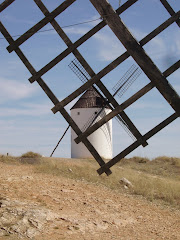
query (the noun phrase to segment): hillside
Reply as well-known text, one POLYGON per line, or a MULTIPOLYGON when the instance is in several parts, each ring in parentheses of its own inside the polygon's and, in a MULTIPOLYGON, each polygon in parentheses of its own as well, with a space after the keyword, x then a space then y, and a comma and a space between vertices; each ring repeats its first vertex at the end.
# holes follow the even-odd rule
POLYGON ((151 173, 145 173, 145 166, 140 165, 141 170, 134 169, 138 166, 134 160, 133 164, 125 163, 114 168, 113 175, 109 177, 96 175, 97 166, 94 161, 86 160, 56 159, 18 159, 1 157, 0 166, 1 170, 0 177, 0 240, 12 239, 57 240, 69 240, 74 239, 91 240, 102 239, 107 240, 112 239, 123 240, 153 240, 159 240, 163 239, 176 240, 180 239, 179 225, 180 221, 180 212, 178 209, 179 196, 174 196, 174 202, 163 201, 163 199, 149 199, 136 194, 135 190, 138 183, 129 178, 134 186, 126 186, 120 183, 121 177, 126 177, 132 175, 132 171, 138 175, 140 179, 146 175, 154 181, 166 177, 171 181, 175 181, 179 184, 178 174, 174 174, 179 168, 177 165, 173 168, 169 170, 171 174, 163 173, 167 176, 158 176, 159 171, 156 175, 152 175, 153 167, 151 167, 151 173))

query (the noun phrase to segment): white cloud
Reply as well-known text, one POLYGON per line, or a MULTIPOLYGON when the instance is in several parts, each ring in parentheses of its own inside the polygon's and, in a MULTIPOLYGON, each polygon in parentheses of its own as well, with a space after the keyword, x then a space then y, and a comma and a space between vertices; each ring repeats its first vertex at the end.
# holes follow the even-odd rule
POLYGON ((69 34, 83 35, 87 33, 90 29, 86 27, 71 27, 70 28, 66 28, 63 30, 67 33, 66 34, 70 33, 69 34))
MULTIPOLYGON (((97 55, 101 61, 111 61, 115 59, 122 54, 126 50, 124 47, 112 32, 109 28, 104 28, 93 36, 92 38, 97 41, 96 42, 98 51, 97 49, 97 55)), ((167 45, 168 39, 165 39, 160 36, 157 36, 154 38, 148 43, 144 46, 144 48, 150 56, 151 57, 155 60, 159 60, 160 59, 169 57, 169 53, 170 54, 172 58, 172 55, 177 55, 177 54, 180 50, 180 45, 178 36, 174 36, 174 38, 175 44, 172 44, 171 51, 167 50, 167 45)), ((72 27, 66 29, 66 33, 80 35, 82 36, 90 30, 89 27, 72 27)), ((143 30, 135 29, 130 29, 131 33, 135 36, 135 38, 139 41, 144 37, 148 34, 147 33, 142 31, 143 30)), ((87 25, 90 26, 90 24, 87 25)))
POLYGON ((3 15, 4 20, 5 20, 12 23, 21 23, 31 25, 35 25, 36 23, 36 22, 32 20, 22 19, 15 17, 11 15, 7 15, 7 13, 4 17, 3 15))
POLYGON ((1 108, 0 115, 2 117, 22 116, 39 116, 46 115, 50 113, 51 113, 52 104, 48 103, 38 103, 40 104, 34 103, 26 103, 24 104, 20 104, 19 107, 9 107, 1 108))
POLYGON ((120 55, 126 50, 116 37, 115 37, 112 35, 114 34, 107 30, 103 30, 105 31, 98 32, 98 33, 94 35, 94 39, 96 39, 97 40, 99 45, 98 48, 99 50, 98 55, 100 59, 100 60, 105 61, 111 61, 118 57, 120 55))
POLYGON ((4 78, 0 78, 1 94, 0 99, 0 103, 7 102, 5 101, 17 100, 25 98, 30 97, 36 93, 38 88, 34 85, 31 85, 31 84, 27 82, 28 83, 23 83, 19 81, 15 80, 6 79, 4 78))
POLYGON ((152 101, 147 102, 143 101, 145 102, 136 102, 136 103, 131 105, 131 107, 133 110, 142 109, 161 109, 165 106, 163 104, 159 102, 158 104, 156 101, 155 105, 152 101))

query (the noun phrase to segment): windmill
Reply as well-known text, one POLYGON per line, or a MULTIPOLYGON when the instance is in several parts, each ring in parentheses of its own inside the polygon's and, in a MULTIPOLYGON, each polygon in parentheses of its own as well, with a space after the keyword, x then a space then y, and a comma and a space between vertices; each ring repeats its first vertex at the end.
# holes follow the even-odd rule
MULTIPOLYGON (((89 3, 96 9, 100 16, 101 21, 94 26, 86 33, 74 42, 70 39, 56 20, 56 17, 63 13, 69 15, 65 10, 78 1, 74 0, 63 0, 57 8, 50 12, 41 0, 33 0, 44 16, 44 17, 27 31, 16 39, 9 33, 4 24, 5 18, 0 23, 0 31, 9 44, 7 49, 10 54, 13 50, 16 53, 31 75, 29 82, 34 84, 35 80, 54 105, 52 111, 55 115, 58 111, 77 134, 76 143, 82 142, 91 153, 96 160, 100 167, 97 171, 100 176, 102 173, 111 174, 110 168, 138 147, 147 145, 147 140, 151 138, 175 120, 180 116, 180 98, 177 92, 170 84, 168 77, 180 68, 180 60, 176 61, 163 72, 161 72, 158 66, 144 50, 143 46, 149 43, 153 39, 170 26, 175 23, 180 28, 180 10, 176 12, 167 0, 160 0, 158 1, 170 16, 162 23, 150 32, 146 36, 140 40, 136 39, 131 32, 121 19, 120 15, 132 6, 138 2, 138 0, 128 0, 115 10, 107 0, 89 0, 89 3), (116 100, 111 94, 101 80, 105 76, 125 61, 128 57, 132 57, 150 81, 147 85, 142 88, 132 96, 119 105, 116 100), (91 78, 84 83, 72 93, 60 101, 43 79, 43 75, 52 69, 65 58, 72 53, 83 66, 91 78), (129 106, 153 89, 154 87, 163 97, 173 112, 171 115, 155 126, 144 134, 141 133, 124 111, 129 106), (102 69, 96 74, 80 52, 77 49, 107 25, 127 51, 119 56, 102 69), (136 140, 126 148, 106 163, 101 157, 89 141, 88 136, 94 132, 105 123, 117 116, 122 125, 135 136, 136 140), (71 102, 92 86, 97 86, 103 98, 112 111, 108 115, 97 122, 93 122, 89 128, 84 132, 82 132, 66 110, 65 106, 71 102), (37 71, 21 49, 21 45, 31 38, 35 34, 48 24, 51 24, 57 34, 66 44, 67 48, 50 61, 47 64, 37 71)), ((4 0, 0 5, 0 13, 10 6, 9 5, 14 4, 15 0, 4 0)), ((90 9, 85 7, 84 12, 90 9)), ((17 10, 15 7, 15 12, 17 15, 17 10)), ((77 23, 72 24, 77 25, 77 23)))
MULTIPOLYGON (((133 64, 117 83, 116 83, 112 89, 114 91, 113 98, 117 95, 120 99, 124 94, 130 87, 140 75, 142 71, 139 67, 133 64)), ((103 118, 106 114, 104 110, 109 106, 110 108, 110 105, 108 101, 101 95, 100 95, 103 107, 99 109, 99 111, 94 114, 92 114, 83 126, 82 128, 81 126, 81 131, 84 132, 94 123, 99 119, 103 118)), ((81 81, 83 83, 87 82, 90 78, 90 76, 88 73, 78 60, 75 58, 76 59, 72 60, 68 66, 81 81)), ((135 138, 128 126, 118 114, 115 118, 117 121, 123 128, 134 141, 136 139, 135 138)), ((70 126, 68 126, 60 139, 57 144, 50 156, 51 157, 64 137, 68 130, 70 126)), ((107 141, 111 141, 109 139, 109 135, 106 128, 101 128, 101 129, 106 137, 107 141)), ((97 88, 96 89, 93 85, 94 90, 99 94, 100 94, 100 93, 97 88)))
MULTIPOLYGON (((123 95, 137 78, 138 78, 141 73, 140 69, 134 65, 132 65, 129 69, 123 76, 116 84, 113 88, 112 90, 114 91, 113 97, 117 95, 120 97, 124 96, 123 95)), ((83 83, 87 82, 90 78, 89 74, 87 72, 77 59, 73 59, 68 66, 83 83)), ((97 113, 92 115, 84 125, 81 129, 82 131, 83 132, 93 124, 98 118, 98 117, 102 118, 106 115, 104 111, 104 110, 109 104, 107 100, 101 95, 101 99, 103 103, 104 107, 101 108, 97 113)), ((135 138, 131 132, 130 131, 127 125, 120 116, 116 116, 116 118, 117 122, 121 125, 131 138, 134 140, 135 138)), ((62 141, 70 126, 68 126, 52 152, 50 156, 51 158, 59 145, 61 141, 62 141)), ((107 139, 108 139, 106 128, 102 128, 107 139)), ((99 93, 100 92, 96 89, 98 88, 93 87, 95 91, 99 93)))

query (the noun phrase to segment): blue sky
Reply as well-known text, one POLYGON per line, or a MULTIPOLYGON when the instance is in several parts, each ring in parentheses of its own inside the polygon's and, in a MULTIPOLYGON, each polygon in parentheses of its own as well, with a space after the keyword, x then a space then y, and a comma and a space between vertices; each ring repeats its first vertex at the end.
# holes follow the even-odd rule
MULTIPOLYGON (((36 82, 31 85, 28 80, 31 76, 26 68, 13 51, 10 55, 6 49, 8 44, 0 33, 0 84, 1 88, 0 101, 0 153, 4 154, 8 152, 13 155, 18 155, 31 150, 49 156, 67 126, 66 122, 60 114, 54 114, 50 111, 53 105, 36 82)), ((168 13, 161 4, 159 0, 140 0, 120 16, 137 40, 140 40, 171 16, 168 13)), ((157 90, 153 89, 125 111, 135 124, 142 134, 144 134, 174 112, 157 90)), ((107 26, 78 48, 78 49, 96 73, 106 66, 117 57, 122 54, 125 50, 121 43, 116 38, 107 26)), ((37 71, 39 70, 67 47, 54 30, 41 33, 37 33, 21 46, 21 48, 26 56, 30 61, 37 71)), ((157 36, 149 43, 144 46, 145 50, 156 64, 161 71, 165 71, 169 66, 179 60, 180 52, 180 31, 174 22, 170 27, 157 36)), ((33 0, 17 0, 1 13, 0 20, 12 36, 22 34, 43 18, 44 16, 36 5, 33 0)), ((163 155, 172 156, 180 156, 180 122, 179 118, 148 141, 149 144, 146 148, 140 147, 127 156, 139 156, 152 158, 163 155)), ((80 81, 69 68, 68 65, 75 57, 71 54, 42 77, 58 98, 60 100, 64 98, 81 85, 80 81)), ((61 27, 77 23, 100 18, 97 12, 88 0, 78 0, 56 18, 61 27)), ((114 155, 116 155, 133 141, 122 128, 113 119, 113 141, 114 155)), ((112 88, 134 62, 130 57, 127 60, 101 80, 112 93, 112 88)), ((77 40, 99 22, 99 20, 90 23, 64 28, 65 32, 73 42, 77 40)), ((121 103, 149 82, 148 78, 143 73, 120 100, 117 96, 117 101, 121 103)), ((70 130, 53 156, 58 157, 70 157, 70 130)), ((179 79, 180 69, 167 78, 179 94, 180 92, 180 84, 179 79)), ((54 10, 62 1, 56 0, 43 0, 43 2, 50 11, 54 10)), ((169 2, 176 12, 180 9, 180 1, 176 0, 169 0, 169 2)), ((118 7, 119 0, 111 0, 110 2, 115 9, 118 7)), ((48 24, 42 30, 52 29, 52 25, 48 24)), ((74 101, 68 106, 68 110, 76 102, 74 101)), ((123 4, 125 0, 120 1, 123 4)))

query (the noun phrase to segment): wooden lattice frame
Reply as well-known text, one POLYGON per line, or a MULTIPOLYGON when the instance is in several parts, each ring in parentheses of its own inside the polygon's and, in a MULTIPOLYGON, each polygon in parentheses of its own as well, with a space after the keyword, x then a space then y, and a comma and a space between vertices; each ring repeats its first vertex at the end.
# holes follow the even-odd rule
MULTIPOLYGON (((73 43, 68 37, 56 21, 55 18, 77 0, 66 0, 53 11, 50 13, 41 0, 33 0, 45 16, 44 18, 16 40, 14 40, 5 28, 0 22, 0 31, 9 43, 7 50, 10 52, 15 51, 21 60, 32 75, 29 80, 32 84, 35 80, 47 95, 54 105, 52 110, 54 114, 59 111, 78 136, 75 140, 76 143, 82 142, 92 154, 100 166, 97 173, 102 174, 104 171, 107 175, 111 174, 110 168, 119 161, 139 146, 141 145, 145 147, 147 143, 146 141, 166 126, 180 116, 180 100, 179 96, 169 83, 166 78, 180 67, 180 60, 178 61, 162 73, 146 53, 142 47, 150 41, 174 22, 180 27, 180 11, 175 12, 166 0, 159 0, 169 13, 172 16, 146 36, 139 42, 134 38, 128 29, 121 20, 119 15, 139 0, 128 0, 120 7, 115 11, 106 0, 89 0, 100 14, 103 20, 78 40, 73 43), (152 89, 156 87, 158 90, 174 110, 173 114, 144 135, 142 135, 129 118, 124 111, 129 106, 152 89), (118 103, 101 81, 100 79, 110 72, 130 56, 132 56, 151 82, 144 87, 120 105, 118 103), (91 77, 91 79, 60 102, 41 77, 58 63, 71 53, 73 53, 91 77), (127 50, 127 51, 117 58, 98 73, 96 74, 77 49, 81 45, 106 25, 108 25, 127 50), (106 163, 104 161, 89 141, 87 137, 108 121, 117 115, 126 125, 137 140, 129 146, 115 157, 106 163), (38 31, 44 27, 49 22, 68 47, 66 49, 40 70, 37 73, 34 68, 22 52, 19 47, 22 44, 38 31), (102 93, 100 97, 107 99, 112 110, 109 114, 91 126, 84 132, 82 133, 78 126, 73 120, 64 107, 73 100, 89 88, 91 85, 100 95, 99 88, 102 93)), ((0 12, 1 12, 16 0, 5 0, 0 6, 0 12)))

